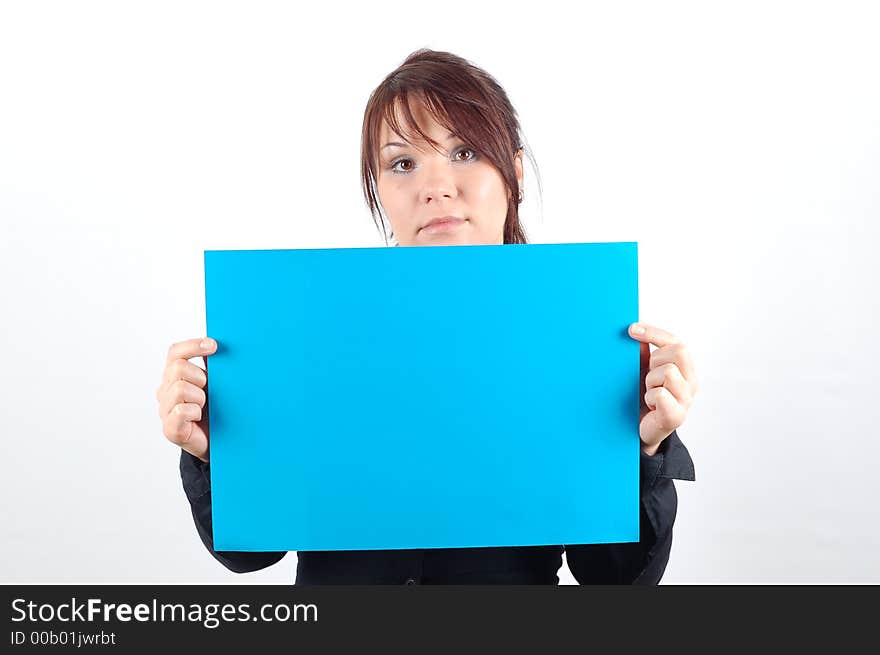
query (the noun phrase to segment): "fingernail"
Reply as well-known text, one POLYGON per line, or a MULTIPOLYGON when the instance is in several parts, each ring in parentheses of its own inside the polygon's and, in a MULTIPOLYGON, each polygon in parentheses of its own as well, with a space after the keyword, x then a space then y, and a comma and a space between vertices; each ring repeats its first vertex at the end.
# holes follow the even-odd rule
POLYGON ((645 328, 637 324, 636 324, 632 326, 632 332, 635 334, 644 334, 645 332, 645 328))
POLYGON ((213 341, 209 339, 205 339, 200 342, 200 345, 203 350, 210 350, 213 346, 213 341))

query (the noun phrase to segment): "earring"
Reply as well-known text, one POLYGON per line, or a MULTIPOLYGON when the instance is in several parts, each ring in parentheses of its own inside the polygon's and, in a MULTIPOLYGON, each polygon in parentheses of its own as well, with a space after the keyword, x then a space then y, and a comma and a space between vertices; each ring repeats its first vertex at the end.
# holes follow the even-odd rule
POLYGON ((522 190, 520 190, 518 196, 518 202, 522 204, 523 200, 524 195, 522 190))

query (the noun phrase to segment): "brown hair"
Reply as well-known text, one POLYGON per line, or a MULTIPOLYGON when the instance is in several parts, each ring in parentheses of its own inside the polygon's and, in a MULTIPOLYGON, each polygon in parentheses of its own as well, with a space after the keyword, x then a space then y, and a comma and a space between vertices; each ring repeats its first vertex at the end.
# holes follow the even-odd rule
POLYGON ((503 243, 527 243, 527 238, 519 217, 519 188, 514 161, 517 152, 525 148, 517 115, 504 90, 491 75, 466 60, 447 52, 421 49, 410 54, 400 66, 386 77, 371 94, 364 113, 361 148, 361 172, 363 192, 378 230, 380 225, 387 244, 388 235, 377 192, 379 135, 383 119, 399 135, 410 140, 416 135, 438 150, 439 144, 428 136, 413 118, 410 100, 420 101, 439 124, 479 151, 500 173, 508 192, 508 209, 504 226, 503 243), (400 125, 395 112, 397 105, 402 111, 408 126, 400 125))

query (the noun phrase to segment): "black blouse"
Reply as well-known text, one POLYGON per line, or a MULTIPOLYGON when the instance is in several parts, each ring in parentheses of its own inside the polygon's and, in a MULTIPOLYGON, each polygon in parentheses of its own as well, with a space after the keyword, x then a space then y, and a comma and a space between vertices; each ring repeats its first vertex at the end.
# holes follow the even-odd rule
MULTIPOLYGON (((672 531, 677 509, 677 498, 673 479, 695 481, 694 466, 689 452, 674 431, 664 441, 654 456, 640 455, 640 541, 631 543, 428 549, 343 551, 298 551, 296 584, 558 584, 563 551, 573 576, 581 584, 657 584, 665 571, 672 543, 672 531)), ((281 560, 287 552, 261 552, 215 551, 213 547, 210 466, 181 449, 180 473, 198 533, 209 552, 228 569, 240 573, 263 569, 281 560)))

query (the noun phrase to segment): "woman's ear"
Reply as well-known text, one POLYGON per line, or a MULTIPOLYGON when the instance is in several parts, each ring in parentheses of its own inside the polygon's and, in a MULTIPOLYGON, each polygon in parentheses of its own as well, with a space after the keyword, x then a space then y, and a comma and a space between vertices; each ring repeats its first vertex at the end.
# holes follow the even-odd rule
POLYGON ((519 148, 516 153, 515 158, 515 168, 518 185, 520 192, 522 192, 523 184, 523 148, 519 148))

